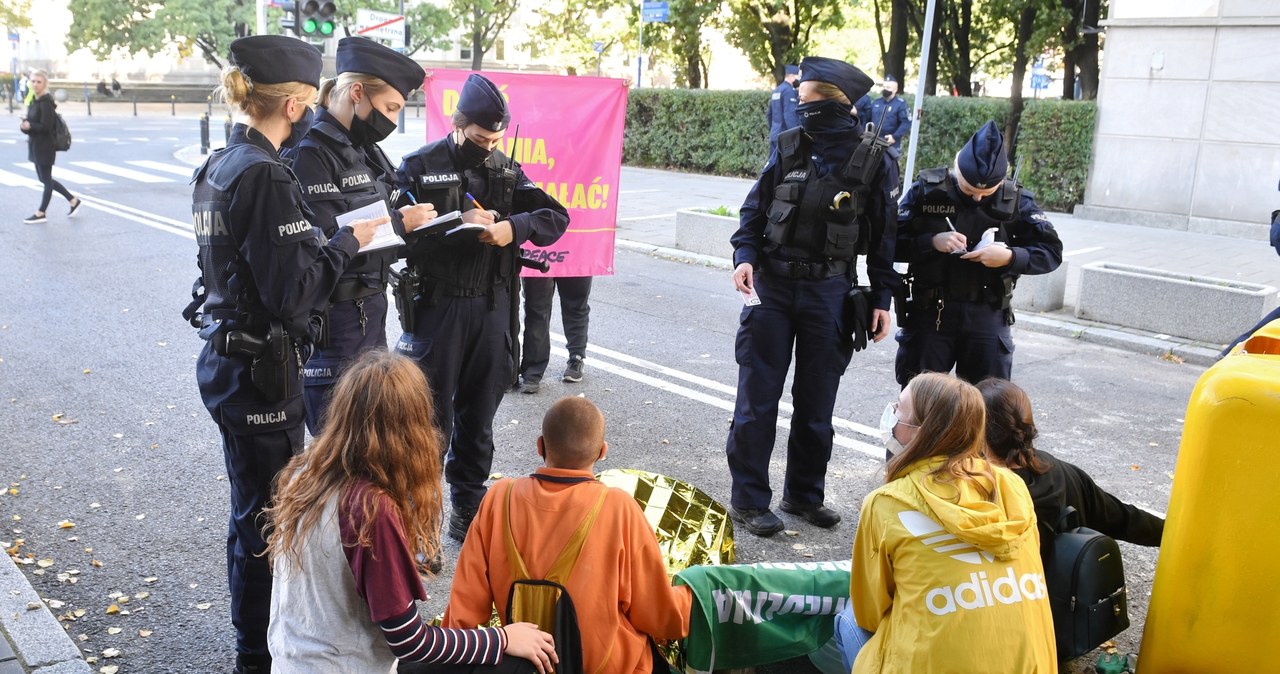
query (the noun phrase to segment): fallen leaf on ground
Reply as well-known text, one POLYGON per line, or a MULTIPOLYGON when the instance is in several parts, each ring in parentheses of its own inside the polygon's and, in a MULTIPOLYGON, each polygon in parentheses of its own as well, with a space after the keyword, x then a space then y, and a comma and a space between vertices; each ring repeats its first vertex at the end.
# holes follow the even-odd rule
POLYGON ((135 599, 141 600, 149 597, 149 592, 141 591, 134 595, 135 599))
POLYGON ((1140 465, 1136 464, 1132 464, 1130 467, 1132 471, 1137 471, 1141 469, 1140 465))
POLYGON ((104 565, 103 564, 102 562, 96 559, 92 559, 94 560, 91 560, 91 566, 95 567, 96 568, 100 568, 104 565))
POLYGON ((63 520, 58 523, 58 527, 62 529, 68 529, 76 527, 75 523, 69 520, 63 520))
POLYGON ((117 433, 113 434, 113 436, 114 438, 119 439, 123 438, 123 434, 121 433, 117 433))
POLYGON ((88 375, 86 374, 91 374, 92 370, 88 368, 84 368, 86 369, 83 369, 82 373, 88 375))
POLYGON ((116 665, 108 665, 99 669, 99 674, 115 674, 119 671, 119 667, 116 665))
POLYGON ((135 517, 136 520, 142 520, 145 518, 145 514, 140 514, 135 517))
POLYGON ((793 549, 798 550, 804 550, 806 547, 806 545, 802 543, 797 543, 792 545, 793 549))
POLYGON ((39 602, 27 602, 27 610, 36 610, 42 607, 39 602))
POLYGON ((108 627, 108 634, 115 635, 113 634, 118 634, 122 632, 122 628, 116 627, 108 627))
POLYGON ((158 577, 145 577, 142 582, 149 584, 158 581, 158 577))
POLYGON ((113 603, 106 608, 106 614, 110 615, 114 615, 120 613, 120 609, 118 605, 113 603))
POLYGON ((211 607, 212 603, 200 603, 196 604, 196 608, 200 610, 207 610, 211 607))
POLYGON ((798 536, 800 532, 796 530, 784 530, 785 535, 794 537, 798 536))
POLYGON ((152 635, 154 631, 145 629, 140 629, 138 633, 140 637, 148 637, 152 635))
POLYGON ((50 558, 45 558, 41 559, 37 562, 38 567, 45 568, 52 566, 54 564, 54 560, 50 558))
POLYGON ((121 656, 121 650, 114 648, 106 648, 102 653, 103 658, 113 658, 121 656))
POLYGON ((77 609, 73 612, 75 617, 82 617, 88 613, 86 609, 81 608, 77 609))
POLYGON ((62 608, 66 604, 63 601, 54 599, 46 599, 45 601, 51 609, 58 609, 62 608))

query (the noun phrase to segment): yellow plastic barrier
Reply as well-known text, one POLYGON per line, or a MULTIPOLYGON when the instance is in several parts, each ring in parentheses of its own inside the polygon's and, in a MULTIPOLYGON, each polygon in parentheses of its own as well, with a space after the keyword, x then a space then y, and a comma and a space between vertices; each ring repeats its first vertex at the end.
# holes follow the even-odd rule
POLYGON ((1280 514, 1280 321, 1273 321, 1203 374, 1190 397, 1139 660, 1138 674, 1280 672, 1280 514))

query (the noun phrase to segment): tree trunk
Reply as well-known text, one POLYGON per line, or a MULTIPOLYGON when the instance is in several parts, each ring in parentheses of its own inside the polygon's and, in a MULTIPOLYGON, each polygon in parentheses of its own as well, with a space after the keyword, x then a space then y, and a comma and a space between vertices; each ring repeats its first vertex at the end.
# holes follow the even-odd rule
POLYGON ((481 70, 483 61, 484 53, 483 36, 482 27, 485 17, 482 16, 479 4, 475 4, 473 11, 472 38, 472 59, 471 70, 476 71, 481 70))
MULTIPOLYGON (((939 0, 935 5, 933 21, 933 34, 929 37, 931 46, 925 81, 925 87, 923 92, 917 92, 917 95, 924 95, 929 96, 934 95, 937 89, 938 65, 940 54, 943 14, 944 6, 947 0, 939 0)), ((925 38, 922 34, 921 45, 925 38)), ((923 23, 920 30, 923 32, 923 23)), ((927 11, 927 5, 923 8, 927 11)))
MULTIPOLYGON (((905 77, 905 65, 907 45, 909 39, 908 24, 911 0, 892 0, 892 10, 890 20, 890 40, 888 50, 884 62, 885 74, 891 74, 900 81, 905 77)), ((873 79, 877 76, 872 74, 873 79)))
POLYGON ((1027 46, 1033 34, 1037 7, 1033 4, 1028 4, 1021 10, 1016 31, 1014 63, 1011 86, 1010 111, 1004 134, 1005 145, 1009 162, 1014 163, 1017 157, 1017 132, 1024 106, 1023 91, 1029 58, 1027 46))
POLYGON ((701 64, 701 45, 696 32, 693 38, 684 42, 683 51, 686 63, 686 72, 688 88, 693 89, 699 89, 704 87, 701 64))
POLYGON ((1099 51, 1100 47, 1097 29, 1100 21, 1101 0, 1091 2, 1085 2, 1084 17, 1085 32, 1083 36, 1081 48, 1077 54, 1075 60, 1080 72, 1081 98, 1085 100, 1095 100, 1098 92, 1100 74, 1099 69, 1099 51))
POLYGON ((1074 93, 1076 81, 1076 67, 1074 57, 1070 51, 1065 51, 1063 57, 1063 78, 1062 99, 1067 100, 1074 100, 1074 93))

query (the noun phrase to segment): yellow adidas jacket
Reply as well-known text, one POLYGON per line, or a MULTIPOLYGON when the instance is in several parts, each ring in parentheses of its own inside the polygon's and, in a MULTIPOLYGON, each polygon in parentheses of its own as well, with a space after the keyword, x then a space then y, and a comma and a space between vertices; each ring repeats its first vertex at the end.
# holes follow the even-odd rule
POLYGON ((853 674, 891 673, 972 674, 996 672, 1025 674, 1057 672, 1054 634, 1032 501, 1023 482, 1011 472, 973 458, 972 468, 991 468, 995 483, 979 478, 993 496, 989 502, 972 482, 941 482, 929 474, 945 460, 936 457, 913 464, 902 477, 873 491, 864 500, 852 555, 851 600, 858 625, 876 634, 858 653, 853 674))

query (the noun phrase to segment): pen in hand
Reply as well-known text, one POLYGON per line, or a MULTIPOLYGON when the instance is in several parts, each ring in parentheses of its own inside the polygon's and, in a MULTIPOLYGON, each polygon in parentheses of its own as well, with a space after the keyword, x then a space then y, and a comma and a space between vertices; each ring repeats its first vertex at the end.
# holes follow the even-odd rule
POLYGON ((475 198, 471 193, 467 192, 466 191, 465 195, 476 207, 482 210, 487 210, 475 198))

